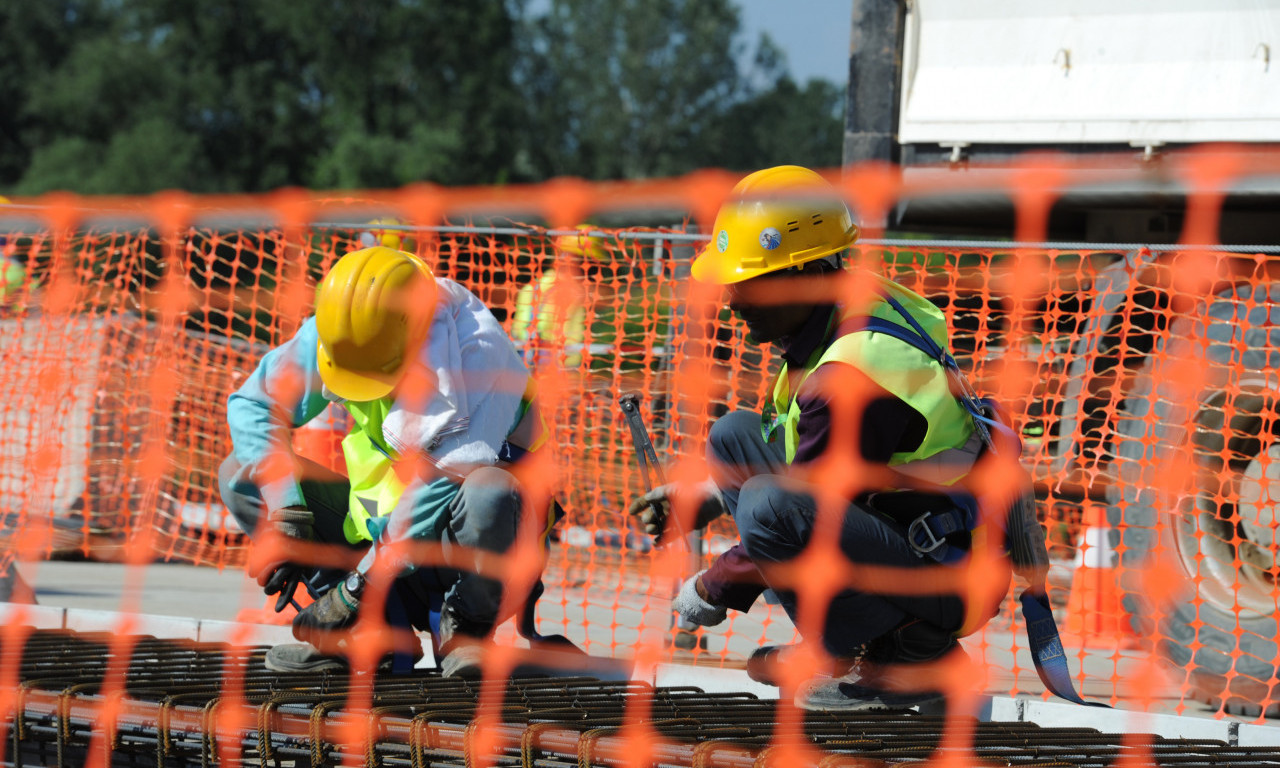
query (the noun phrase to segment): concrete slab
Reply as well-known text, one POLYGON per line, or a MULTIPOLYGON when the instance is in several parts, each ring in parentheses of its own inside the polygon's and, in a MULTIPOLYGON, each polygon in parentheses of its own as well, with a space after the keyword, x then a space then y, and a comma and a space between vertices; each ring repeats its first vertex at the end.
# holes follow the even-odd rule
POLYGON ((195 619, 181 616, 166 616, 147 614, 125 613, 105 610, 69 609, 66 613, 65 628, 79 632, 106 632, 123 635, 129 634, 150 635, 160 638, 172 638, 197 639, 199 622, 195 619))
POLYGON ((203 642, 219 642, 237 645, 257 646, 296 642, 289 625, 248 624, 230 621, 212 620, 200 620, 194 639, 203 642))
POLYGON ((158 563, 136 566, 112 563, 65 561, 20 562, 19 569, 24 579, 35 589, 37 603, 68 608, 114 611, 203 619, 234 620, 241 609, 262 607, 264 599, 256 583, 239 570, 224 570, 173 563, 158 563))
POLYGON ((57 606, 50 606, 7 603, 0 603, 0 624, 7 626, 11 624, 24 624, 39 629, 62 629, 65 625, 65 609, 57 606))
POLYGON ((742 670, 711 667, 698 667, 680 664, 659 664, 654 667, 653 676, 644 681, 659 687, 695 686, 709 693, 732 693, 743 692, 752 694, 761 699, 779 699, 779 691, 777 687, 764 685, 753 680, 742 670))
POLYGON ((1280 726, 1259 724, 1243 723, 1238 726, 1236 745, 1243 747, 1275 747, 1280 746, 1280 726))
MULTIPOLYGON (((1233 743, 1240 723, 1233 721, 1145 712, 1120 708, 1085 707, 1066 702, 1027 700, 1024 704, 1021 719, 1047 727, 1059 727, 1064 726, 1093 728, 1104 733, 1150 733, 1170 739, 1207 739, 1233 743)), ((1280 728, 1276 728, 1271 738, 1274 745, 1280 745, 1280 728)))

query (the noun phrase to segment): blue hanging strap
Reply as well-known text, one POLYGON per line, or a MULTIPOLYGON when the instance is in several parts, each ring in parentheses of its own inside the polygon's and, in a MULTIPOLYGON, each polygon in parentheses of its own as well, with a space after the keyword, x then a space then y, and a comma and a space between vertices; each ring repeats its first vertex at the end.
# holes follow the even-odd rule
MULTIPOLYGON (((886 302, 910 325, 910 329, 878 317, 865 318, 864 330, 891 336, 918 349, 939 363, 945 370, 958 394, 957 399, 969 414, 986 447, 996 453, 1006 449, 1020 451, 1020 442, 1011 427, 994 417, 995 409, 976 394, 953 357, 925 332, 918 322, 892 296, 884 295, 886 302)), ((1054 695, 1077 704, 1110 708, 1106 704, 1086 701, 1075 691, 1058 629, 1049 604, 1046 584, 1042 581, 1021 592, 1020 602, 1035 667, 1042 682, 1054 695)), ((930 552, 941 546, 946 535, 961 529, 971 530, 977 521, 976 506, 960 503, 949 513, 926 514, 912 523, 908 532, 909 544, 922 552, 930 552)))
POLYGON ((1075 691, 1065 653, 1044 585, 1023 590, 1019 597, 1034 664, 1039 677, 1049 691, 1061 698, 1081 705, 1109 708, 1105 703, 1086 701, 1075 691))

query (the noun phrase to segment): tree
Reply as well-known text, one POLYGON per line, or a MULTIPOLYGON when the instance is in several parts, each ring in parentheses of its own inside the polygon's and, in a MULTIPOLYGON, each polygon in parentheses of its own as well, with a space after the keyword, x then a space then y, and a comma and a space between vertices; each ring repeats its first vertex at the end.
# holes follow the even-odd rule
POLYGON ((45 2, 26 3, 20 2, 0 3, 0 106, 0 182, 8 186, 17 180, 31 162, 34 151, 45 143, 36 123, 24 108, 26 102, 44 83, 44 77, 69 55, 77 40, 108 23, 108 17, 94 0, 49 0, 45 2))
POLYGON ((786 75, 784 58, 765 36, 749 48, 742 40, 735 0, 543 0, 528 14, 522 0, 317 0, 304 4, 257 0, 44 0, 0 4, 0 95, 0 190, 30 195, 57 188, 89 193, 145 193, 170 187, 200 192, 262 191, 289 185, 323 188, 394 187, 421 180, 449 185, 535 181, 563 174, 598 179, 677 175, 706 165, 748 170, 785 161, 830 166, 840 162, 839 92, 821 80, 798 86, 786 75), (752 66, 740 66, 747 51, 755 53, 752 66))
POLYGON ((736 60, 741 48, 734 40, 739 24, 737 7, 727 0, 553 0, 546 14, 530 20, 519 81, 531 104, 526 151, 530 170, 535 176, 578 175, 592 179, 668 175, 696 167, 695 139, 715 115, 742 96, 736 60))
POLYGON ((452 184, 496 182, 511 176, 510 149, 519 119, 511 76, 514 19, 519 6, 482 0, 367 0, 361 3, 332 0, 301 5, 270 0, 84 0, 44 14, 12 12, 3 38, 18 42, 35 30, 57 28, 50 50, 18 48, 21 60, 31 62, 26 79, 12 79, 0 181, 26 194, 62 187, 84 192, 145 192, 173 185, 196 191, 257 191, 288 185, 361 187, 398 185, 423 179, 452 184), (57 26, 64 19, 76 19, 66 30, 57 26))
POLYGON ((739 170, 750 170, 782 164, 793 164, 816 168, 837 167, 842 161, 843 124, 842 120, 844 91, 828 80, 812 79, 800 87, 785 73, 759 92, 727 109, 710 129, 705 143, 708 164, 739 170))
POLYGON ((529 99, 527 172, 536 177, 576 175, 594 179, 673 175, 711 165, 747 170, 785 162, 838 166, 842 136, 839 89, 825 81, 812 81, 801 89, 786 74, 785 57, 765 35, 754 46, 753 66, 744 71, 740 64, 748 48, 740 39, 738 5, 729 0, 552 0, 545 14, 528 19, 517 80, 529 99))

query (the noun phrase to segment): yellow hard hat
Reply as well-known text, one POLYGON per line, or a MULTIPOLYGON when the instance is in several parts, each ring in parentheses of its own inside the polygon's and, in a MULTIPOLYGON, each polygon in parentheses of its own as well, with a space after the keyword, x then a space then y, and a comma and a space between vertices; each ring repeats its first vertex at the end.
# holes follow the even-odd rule
POLYGON ((699 281, 721 285, 735 283, 825 257, 847 248, 857 240, 858 232, 847 207, 836 189, 818 174, 806 168, 788 165, 761 170, 746 176, 732 190, 730 198, 718 212, 713 229, 712 241, 692 263, 692 276, 699 281))
POLYGON ((317 293, 318 369, 325 386, 341 399, 364 403, 389 395, 402 378, 428 333, 436 301, 436 284, 430 267, 415 255, 379 245, 347 253, 336 262, 323 279, 317 293))
POLYGON ((574 234, 558 235, 553 240, 553 247, 557 254, 571 254, 601 261, 609 261, 609 255, 602 238, 597 236, 590 236, 593 226, 586 224, 580 224, 574 228, 578 231, 574 234))
POLYGON ((385 217, 371 220, 367 224, 371 229, 361 232, 359 239, 360 243, 364 248, 379 245, 398 250, 403 250, 407 247, 412 248, 412 243, 407 231, 400 229, 387 229, 378 227, 389 225, 402 228, 406 223, 394 217, 385 217))

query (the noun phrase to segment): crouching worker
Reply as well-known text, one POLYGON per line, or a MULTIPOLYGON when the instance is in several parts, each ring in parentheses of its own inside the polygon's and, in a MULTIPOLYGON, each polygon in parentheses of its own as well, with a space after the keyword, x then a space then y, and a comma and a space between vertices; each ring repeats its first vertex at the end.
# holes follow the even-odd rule
MULTIPOLYGON (((818 514, 819 483, 832 482, 849 490, 838 528, 828 529, 851 566, 889 567, 904 584, 917 574, 937 589, 843 588, 826 606, 820 637, 805 636, 805 642, 820 643, 833 668, 797 690, 796 705, 809 710, 851 710, 909 706, 940 697, 939 690, 906 690, 884 674, 960 652, 956 638, 977 629, 992 616, 1010 581, 1008 562, 997 558, 984 599, 991 605, 970 605, 955 590, 964 581, 941 570, 966 562, 979 520, 967 480, 987 443, 967 403, 954 392, 944 315, 926 299, 873 272, 851 273, 870 287, 871 303, 847 307, 833 286, 848 279, 839 255, 856 241, 858 230, 838 192, 814 172, 792 165, 755 172, 741 181, 717 216, 711 241, 692 264, 693 279, 725 287, 730 308, 747 325, 749 344, 774 344, 781 354, 781 369, 762 412, 732 411, 712 424, 706 453, 712 477, 702 487, 664 485, 635 500, 630 508, 651 534, 661 533, 676 495, 690 493, 697 528, 726 512, 733 517, 742 540, 685 583, 672 605, 684 619, 708 627, 724 621, 727 608, 746 612, 766 588, 772 588, 798 628, 797 596, 805 576, 774 567, 798 558, 813 540, 818 514), (862 459, 843 469, 814 470, 829 452, 862 459), (857 392, 850 407, 841 395, 857 392)), ((774 684, 791 648, 767 647, 756 650, 747 669, 757 680, 774 684)), ((1044 553, 1043 537, 1033 516, 1027 533, 1044 553)))
MULTIPOLYGON (((499 615, 503 585, 480 574, 485 564, 514 545, 524 505, 520 484, 507 468, 546 438, 525 367, 499 323, 477 297, 453 281, 436 277, 417 256, 379 245, 348 253, 335 263, 318 288, 316 312, 291 339, 266 354, 251 377, 228 400, 228 418, 234 451, 220 467, 222 499, 242 528, 256 538, 335 545, 351 555, 342 567, 320 568, 289 561, 285 552, 254 574, 268 595, 278 594, 277 612, 289 604, 303 581, 320 597, 295 616, 292 633, 303 643, 276 646, 266 655, 266 667, 278 671, 311 671, 346 668, 348 660, 322 640, 355 624, 370 578, 396 573, 386 604, 388 622, 433 632, 437 663, 445 676, 476 677, 492 628, 509 616, 499 615), (347 477, 293 454, 289 432, 322 412, 329 402, 342 404, 355 424, 343 443, 347 477), (408 542, 439 542, 442 565, 405 563, 394 544, 408 542), (375 561, 398 555, 393 568, 374 567, 375 561)), ((535 525, 543 540, 553 520, 550 512, 535 525)))

